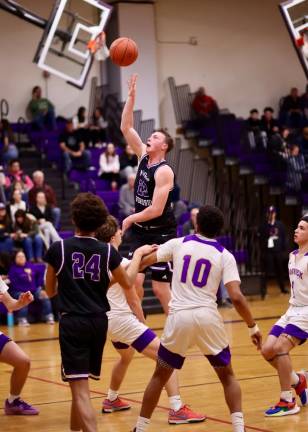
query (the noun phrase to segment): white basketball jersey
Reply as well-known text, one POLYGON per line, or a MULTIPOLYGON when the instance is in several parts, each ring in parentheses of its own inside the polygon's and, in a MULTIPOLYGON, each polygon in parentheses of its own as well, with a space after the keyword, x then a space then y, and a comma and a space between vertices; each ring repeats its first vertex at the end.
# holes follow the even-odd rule
MULTIPOLYGON (((124 313, 132 313, 132 312, 127 302, 123 289, 120 284, 116 283, 109 288, 107 292, 107 296, 110 307, 110 311, 107 312, 108 318, 112 318, 116 316, 121 315, 124 313)), ((121 264, 124 268, 127 268, 131 261, 123 257, 121 264)))
POLYGON ((289 303, 295 306, 308 306, 308 252, 304 255, 299 255, 299 251, 295 249, 289 256, 289 263, 288 265, 290 282, 291 286, 291 295, 289 303))
POLYGON ((9 287, 6 284, 2 279, 0 276, 0 293, 4 293, 8 291, 9 287))
POLYGON ((220 245, 217 241, 202 236, 198 234, 195 234, 184 237, 171 240, 158 247, 157 255, 158 261, 173 261, 172 296, 169 305, 170 311, 180 310, 212 305, 216 307, 216 297, 218 288, 221 281, 225 284, 232 281, 240 281, 238 270, 234 256, 220 245))

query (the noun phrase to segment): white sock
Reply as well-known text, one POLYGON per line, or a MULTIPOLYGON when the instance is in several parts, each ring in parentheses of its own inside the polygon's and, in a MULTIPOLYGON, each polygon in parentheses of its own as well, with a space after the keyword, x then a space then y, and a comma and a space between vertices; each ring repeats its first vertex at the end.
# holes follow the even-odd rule
POLYGON ((181 408, 183 404, 182 403, 180 395, 176 395, 169 397, 169 401, 170 407, 172 410, 177 411, 181 408))
POLYGON ((118 392, 111 389, 109 389, 108 392, 107 399, 108 399, 112 402, 117 399, 118 395, 118 392))
POLYGON ((294 388, 299 382, 299 378, 298 374, 294 371, 292 371, 291 374, 291 383, 294 388))
POLYGON ((231 419, 233 430, 233 432, 245 432, 244 420, 243 413, 241 412, 236 412, 231 414, 231 419))
POLYGON ((21 396, 19 395, 15 395, 9 394, 8 401, 10 403, 15 402, 13 401, 17 399, 21 396))
POLYGON ((147 429, 150 423, 150 419, 139 416, 137 420, 136 427, 136 432, 145 432, 147 429))
POLYGON ((293 394, 292 390, 288 390, 290 391, 282 391, 281 393, 281 397, 280 395, 281 399, 282 399, 288 402, 292 402, 293 400, 293 394))

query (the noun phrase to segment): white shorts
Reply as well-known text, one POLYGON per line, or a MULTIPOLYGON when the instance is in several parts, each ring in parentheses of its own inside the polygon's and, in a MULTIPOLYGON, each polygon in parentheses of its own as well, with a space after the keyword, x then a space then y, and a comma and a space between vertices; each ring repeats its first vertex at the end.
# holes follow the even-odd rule
POLYGON ((174 368, 180 369, 184 362, 187 350, 192 346, 197 345, 202 353, 207 357, 211 364, 215 367, 227 366, 230 362, 231 356, 228 344, 228 340, 222 318, 216 308, 207 308, 202 307, 191 309, 172 312, 168 317, 165 325, 158 356, 165 362, 174 368))
POLYGON ((302 344, 308 337, 308 306, 300 307, 291 305, 288 309, 286 313, 278 320, 272 328, 269 334, 274 336, 279 337, 281 333, 287 334, 302 340, 302 344))
POLYGON ((129 346, 133 346, 138 352, 142 352, 157 336, 151 329, 144 324, 139 321, 134 315, 129 313, 130 314, 125 314, 114 317, 108 319, 108 334, 115 348, 120 349, 125 349, 129 347, 129 346))

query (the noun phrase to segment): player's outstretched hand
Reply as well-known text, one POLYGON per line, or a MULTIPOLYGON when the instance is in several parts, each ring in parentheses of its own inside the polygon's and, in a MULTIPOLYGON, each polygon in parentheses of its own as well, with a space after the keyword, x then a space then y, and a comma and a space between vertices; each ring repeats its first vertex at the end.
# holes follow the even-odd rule
POLYGON ((133 73, 128 81, 128 96, 135 97, 136 91, 136 86, 138 75, 133 73))
POLYGON ((136 254, 136 252, 143 256, 149 255, 150 254, 158 249, 158 245, 146 245, 139 247, 135 252, 136 254))
POLYGON ((262 346, 262 335, 260 331, 257 331, 255 334, 251 335, 251 338, 254 345, 256 345, 257 349, 260 350, 262 346))
POLYGON ((34 299, 33 296, 30 291, 28 291, 24 293, 21 293, 18 299, 18 304, 21 308, 26 306, 31 303, 34 299))

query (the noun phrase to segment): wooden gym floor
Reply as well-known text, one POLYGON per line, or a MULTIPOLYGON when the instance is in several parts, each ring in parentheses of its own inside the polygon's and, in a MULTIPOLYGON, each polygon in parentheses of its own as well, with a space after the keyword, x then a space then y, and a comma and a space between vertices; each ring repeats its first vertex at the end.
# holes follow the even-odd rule
MULTIPOLYGON (((32 366, 22 397, 40 409, 40 415, 32 417, 6 417, 3 412, 3 401, 7 397, 10 374, 10 367, 0 363, 0 431, 11 432, 56 432, 69 431, 69 419, 70 393, 68 385, 61 381, 60 372, 60 356, 58 342, 58 325, 52 326, 42 324, 35 324, 28 328, 13 328, 10 335, 32 359, 32 366)), ((234 309, 220 309, 225 321, 232 349, 234 369, 241 386, 243 395, 243 407, 248 431, 271 432, 302 432, 308 429, 308 408, 302 408, 300 414, 279 418, 264 418, 263 411, 278 401, 279 395, 279 387, 276 373, 261 357, 250 342, 246 326, 240 320, 234 309)), ((197 411, 206 413, 208 417, 207 422, 191 425, 168 426, 167 422, 168 402, 166 395, 162 395, 159 408, 155 411, 149 431, 171 432, 175 430, 179 432, 225 432, 232 431, 229 415, 224 401, 222 388, 210 366, 194 347, 189 353, 180 375, 181 394, 184 401, 189 404, 197 411)), ((133 405, 130 411, 100 415, 101 404, 107 390, 112 366, 117 355, 109 341, 105 349, 100 382, 91 381, 92 402, 97 412, 98 430, 109 432, 127 432, 131 430, 138 415, 144 389, 153 371, 154 363, 136 353, 121 390, 121 395, 133 405)), ((250 306, 265 337, 275 320, 287 309, 288 297, 279 294, 277 289, 272 288, 267 300, 250 299, 250 306)), ((295 350, 292 358, 295 371, 308 367, 308 342, 295 350)), ((160 336, 164 321, 164 315, 148 316, 148 323, 160 336)), ((3 326, 2 331, 7 334, 7 328, 3 326)))

